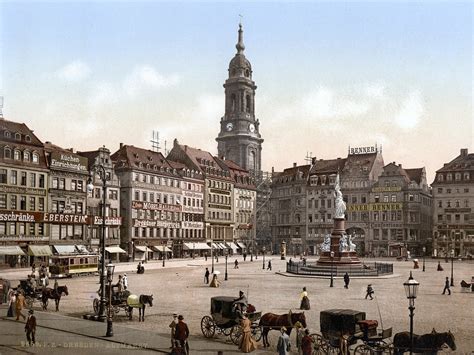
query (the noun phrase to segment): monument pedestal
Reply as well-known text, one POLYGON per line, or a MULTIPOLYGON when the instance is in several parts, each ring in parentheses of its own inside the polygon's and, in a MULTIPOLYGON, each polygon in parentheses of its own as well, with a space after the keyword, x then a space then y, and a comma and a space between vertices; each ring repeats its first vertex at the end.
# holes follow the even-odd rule
POLYGON ((345 222, 344 218, 334 218, 334 226, 333 230, 331 234, 330 243, 330 251, 322 252, 317 264, 326 265, 361 265, 361 263, 357 256, 357 253, 354 251, 340 251, 340 239, 345 233, 345 222), (333 258, 331 258, 331 251, 333 254, 333 258))

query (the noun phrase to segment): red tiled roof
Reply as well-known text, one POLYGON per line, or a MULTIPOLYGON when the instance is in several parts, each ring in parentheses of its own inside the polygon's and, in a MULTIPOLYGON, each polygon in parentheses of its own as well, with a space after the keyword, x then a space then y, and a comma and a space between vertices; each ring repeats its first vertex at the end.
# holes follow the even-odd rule
POLYGON ((419 184, 420 184, 422 179, 424 168, 414 168, 412 169, 404 169, 410 180, 410 181, 414 181, 419 184))
POLYGON ((135 169, 146 170, 155 170, 162 167, 166 169, 170 169, 169 173, 172 173, 173 169, 174 169, 166 159, 162 153, 144 149, 136 147, 132 145, 123 145, 120 149, 111 156, 111 158, 117 165, 117 167, 123 167, 135 169))

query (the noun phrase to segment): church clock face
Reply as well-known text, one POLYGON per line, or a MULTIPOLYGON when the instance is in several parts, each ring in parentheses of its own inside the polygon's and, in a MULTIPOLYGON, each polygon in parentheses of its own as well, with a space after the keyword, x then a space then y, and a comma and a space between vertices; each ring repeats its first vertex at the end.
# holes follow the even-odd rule
POLYGON ((231 132, 233 128, 233 124, 231 123, 227 123, 226 128, 226 130, 230 132, 230 130, 231 132))
POLYGON ((254 124, 250 124, 249 126, 249 130, 252 134, 255 130, 255 128, 254 124))

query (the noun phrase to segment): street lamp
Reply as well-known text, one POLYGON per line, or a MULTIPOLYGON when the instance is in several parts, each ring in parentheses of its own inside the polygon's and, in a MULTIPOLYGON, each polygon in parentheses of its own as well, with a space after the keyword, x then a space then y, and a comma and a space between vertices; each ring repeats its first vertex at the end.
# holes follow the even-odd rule
POLYGON ((448 260, 448 240, 445 234, 443 237, 443 239, 444 239, 446 243, 445 254, 445 261, 447 264, 448 260))
POLYGON ((333 268, 334 262, 333 264, 334 256, 334 251, 332 251, 330 252, 331 262, 331 274, 330 287, 333 287, 333 268))
POLYGON ((262 249, 263 258, 262 269, 265 270, 265 246, 263 246, 262 249))
POLYGON ((425 259, 426 247, 423 247, 423 267, 422 271, 425 272, 425 259))
POLYGON ((162 261, 162 267, 165 267, 165 261, 166 255, 165 244, 163 244, 163 248, 162 261))
POLYGON ((195 259, 195 244, 193 241, 193 253, 192 258, 195 259))
POLYGON ((111 337, 113 336, 113 332, 112 311, 112 302, 111 297, 112 293, 111 291, 112 287, 111 284, 112 284, 115 265, 114 265, 110 263, 107 266, 107 277, 109 289, 109 296, 108 294, 109 299, 107 317, 107 326, 106 337, 111 337))
POLYGON ((451 251, 451 275, 450 286, 454 286, 453 269, 453 263, 455 251, 453 248, 451 251))
POLYGON ((228 270, 227 266, 228 256, 228 249, 226 249, 228 248, 224 249, 225 255, 225 275, 224 280, 228 281, 228 270))
POLYGON ((417 292, 419 284, 416 280, 413 279, 412 274, 410 271, 410 275, 408 280, 403 284, 405 289, 406 296, 409 301, 410 319, 410 354, 412 354, 413 348, 413 320, 415 306, 414 308, 414 302, 417 296, 417 292))
POLYGON ((110 175, 106 171, 104 166, 99 164, 94 164, 91 168, 89 175, 87 186, 87 190, 89 193, 93 193, 94 187, 92 177, 92 173, 96 172, 102 183, 102 221, 101 228, 100 251, 101 260, 100 267, 100 302, 98 318, 102 319, 104 318, 105 300, 105 281, 106 277, 105 268, 105 237, 106 225, 105 221, 106 215, 106 184, 110 179, 110 175))
POLYGON ((214 243, 212 242, 212 238, 211 240, 211 263, 212 261, 211 273, 214 273, 214 260, 213 249, 214 243))

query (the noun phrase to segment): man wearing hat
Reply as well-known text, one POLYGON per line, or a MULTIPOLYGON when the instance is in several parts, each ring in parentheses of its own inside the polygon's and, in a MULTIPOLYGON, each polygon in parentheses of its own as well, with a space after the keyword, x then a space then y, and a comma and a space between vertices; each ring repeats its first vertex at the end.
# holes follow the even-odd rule
POLYGON ((239 296, 233 303, 233 307, 237 315, 242 316, 242 314, 246 312, 248 307, 248 301, 243 291, 239 291, 239 296))
POLYGON ((371 301, 373 299, 372 295, 374 292, 374 291, 371 284, 368 284, 367 288, 366 293, 365 299, 367 299, 367 297, 370 297, 371 301))
POLYGON ((35 343, 36 322, 36 316, 35 318, 33 309, 30 309, 28 313, 29 313, 25 326, 25 329, 27 340, 30 346, 35 343))
POLYGON ((279 337, 277 346, 277 350, 279 355, 289 355, 290 353, 291 346, 290 342, 290 338, 286 332, 287 331, 286 327, 282 326, 280 330, 281 331, 281 335, 279 337))
POLYGON ((124 273, 122 279, 123 290, 127 290, 128 286, 128 280, 127 275, 128 274, 124 273))
POLYGON ((176 326, 178 323, 178 316, 175 312, 173 315, 173 319, 169 326, 171 329, 171 348, 174 348, 175 346, 175 338, 176 326))
POLYGON ((178 342, 179 346, 183 349, 185 354, 188 355, 189 353, 189 345, 187 339, 189 335, 189 330, 187 325, 184 321, 184 317, 180 314, 178 317, 178 322, 175 329, 175 334, 174 339, 178 342))

